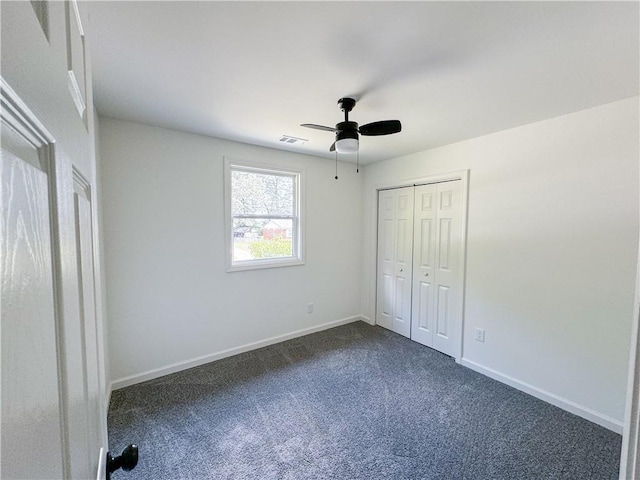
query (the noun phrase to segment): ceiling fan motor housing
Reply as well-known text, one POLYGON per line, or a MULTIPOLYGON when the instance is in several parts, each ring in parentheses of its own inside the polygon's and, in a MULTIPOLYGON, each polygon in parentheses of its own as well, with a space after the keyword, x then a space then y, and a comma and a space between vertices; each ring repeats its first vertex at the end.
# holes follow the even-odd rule
POLYGON ((346 122, 341 122, 336 125, 336 141, 349 138, 357 140, 359 138, 358 131, 358 126, 357 122, 345 121, 346 122))

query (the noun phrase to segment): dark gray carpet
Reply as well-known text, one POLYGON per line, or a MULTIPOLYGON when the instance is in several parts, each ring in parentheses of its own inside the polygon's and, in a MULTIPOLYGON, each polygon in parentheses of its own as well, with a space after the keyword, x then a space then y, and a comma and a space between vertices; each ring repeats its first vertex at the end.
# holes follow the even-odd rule
POLYGON ((113 392, 109 416, 109 438, 111 450, 119 452, 127 443, 137 443, 140 449, 139 466, 130 473, 116 472, 112 479, 454 479, 551 479, 602 480, 618 478, 621 436, 454 363, 452 359, 379 327, 358 322, 235 356, 113 392))

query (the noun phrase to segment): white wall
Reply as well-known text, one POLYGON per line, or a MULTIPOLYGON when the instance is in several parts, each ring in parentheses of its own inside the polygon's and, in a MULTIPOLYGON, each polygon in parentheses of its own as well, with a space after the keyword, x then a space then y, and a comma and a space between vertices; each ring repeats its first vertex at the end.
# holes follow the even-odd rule
POLYGON ((626 376, 632 315, 638 235, 638 96, 587 110, 420 153, 367 166, 364 170, 363 202, 364 212, 362 314, 375 318, 375 185, 470 168, 464 346, 462 363, 619 431, 624 411, 626 376), (486 343, 474 341, 474 327, 486 328, 486 343))
POLYGON ((102 117, 99 124, 108 310, 108 335, 111 379, 120 386, 167 372, 174 363, 179 369, 192 360, 274 337, 357 316, 360 310, 361 178, 352 166, 340 164, 340 180, 334 180, 334 163, 328 160, 242 144, 102 117), (223 200, 223 160, 225 156, 238 160, 259 160, 277 165, 304 169, 306 192, 306 264, 299 266, 227 273, 225 267, 223 200), (315 313, 307 314, 307 303, 315 303, 315 313))

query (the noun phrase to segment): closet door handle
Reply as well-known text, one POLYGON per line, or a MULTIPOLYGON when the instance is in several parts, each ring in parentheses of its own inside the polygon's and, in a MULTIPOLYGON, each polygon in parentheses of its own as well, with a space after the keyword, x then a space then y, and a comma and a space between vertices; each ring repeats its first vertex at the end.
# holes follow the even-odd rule
POLYGON ((401 267, 400 272, 403 272, 403 269, 401 267))
POLYGON ((424 275, 426 278, 429 274, 428 273, 424 273, 424 275))

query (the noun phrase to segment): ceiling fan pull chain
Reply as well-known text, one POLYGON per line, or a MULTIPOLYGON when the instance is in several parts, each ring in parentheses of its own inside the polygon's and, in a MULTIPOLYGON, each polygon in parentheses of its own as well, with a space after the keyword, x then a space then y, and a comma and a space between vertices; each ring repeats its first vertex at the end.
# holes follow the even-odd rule
POLYGON ((336 149, 335 154, 336 163, 335 166, 336 171, 335 174, 335 178, 337 181, 338 177, 338 153, 336 149))
POLYGON ((358 148, 357 155, 357 166, 356 173, 359 173, 359 150, 358 148))

